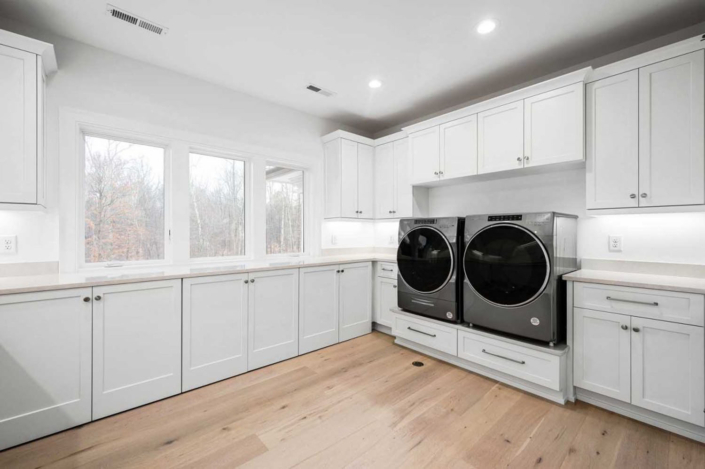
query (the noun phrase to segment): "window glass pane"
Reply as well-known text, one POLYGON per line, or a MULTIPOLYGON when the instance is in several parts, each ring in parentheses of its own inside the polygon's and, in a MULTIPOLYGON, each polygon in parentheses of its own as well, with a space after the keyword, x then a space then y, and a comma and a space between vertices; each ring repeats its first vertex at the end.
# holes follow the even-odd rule
POLYGON ((303 253, 303 171, 276 166, 266 166, 266 254, 303 253))
POLYGON ((164 170, 165 150, 162 148, 97 137, 85 136, 85 176, 84 185, 85 207, 85 263, 117 261, 138 261, 164 259, 165 228, 164 187, 164 170))
POLYGON ((245 254, 245 204, 244 195, 245 191, 244 162, 227 158, 209 156, 191 153, 190 158, 190 257, 195 258, 230 256, 240 256, 245 254))

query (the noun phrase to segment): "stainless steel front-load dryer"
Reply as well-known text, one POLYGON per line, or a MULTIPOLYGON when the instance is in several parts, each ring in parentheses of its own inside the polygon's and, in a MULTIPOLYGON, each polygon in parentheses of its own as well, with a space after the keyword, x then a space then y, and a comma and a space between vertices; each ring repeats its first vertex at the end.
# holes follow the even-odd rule
POLYGON ((399 225, 399 245, 397 253, 398 275, 398 306, 406 311, 441 320, 455 323, 460 322, 462 314, 461 289, 462 276, 461 267, 462 243, 464 218, 449 217, 447 218, 401 219, 399 225))
POLYGON ((465 220, 463 267, 464 276, 463 289, 463 320, 470 324, 527 338, 556 344, 564 338, 566 309, 564 283, 561 279, 562 275, 577 269, 577 217, 553 212, 539 213, 467 216, 465 220))

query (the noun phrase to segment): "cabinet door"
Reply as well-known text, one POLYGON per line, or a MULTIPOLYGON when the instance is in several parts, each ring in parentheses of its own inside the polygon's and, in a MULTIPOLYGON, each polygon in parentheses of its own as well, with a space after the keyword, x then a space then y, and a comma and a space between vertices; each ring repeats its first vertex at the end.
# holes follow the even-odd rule
POLYGON ((375 147, 375 193, 376 203, 375 215, 376 219, 394 218, 393 212, 395 207, 394 201, 395 197, 395 186, 394 182, 395 176, 395 165, 394 142, 375 147))
POLYGON ((313 267, 300 269, 299 328, 299 354, 306 353, 338 343, 338 290, 339 266, 326 266, 324 267, 313 267))
POLYGON ((23 203, 36 204, 37 198, 37 55, 0 45, 0 101, 2 108, 0 115, 0 166, 0 203, 23 203))
POLYGON ((410 134, 409 139, 412 171, 411 172, 411 183, 419 183, 435 181, 439 179, 439 153, 440 155, 439 125, 431 128, 410 134))
POLYGON ((391 308, 398 306, 397 295, 397 280, 381 277, 377 277, 377 293, 373 322, 387 326, 391 328, 392 326, 391 308))
POLYGON ((588 209, 638 207, 639 177, 638 119, 639 105, 638 90, 639 78, 637 69, 625 73, 587 84, 587 125, 586 200, 588 209))
POLYGON ((91 288, 0 296, 0 450, 75 426, 89 422, 91 418, 91 288))
POLYGON ((702 327, 632 317, 632 386, 631 403, 650 410, 701 426, 705 426, 705 415, 703 411, 705 404, 705 359, 704 336, 702 327))
POLYGON ((370 262, 341 265, 339 296, 339 337, 340 341, 351 339, 371 332, 371 320, 372 304, 371 291, 372 275, 370 262))
POLYGON ((583 160, 584 112, 584 86, 582 82, 538 95, 524 100, 524 144, 525 166, 535 166, 583 160))
POLYGON ((327 142, 324 146, 324 170, 325 174, 324 215, 325 218, 337 218, 341 217, 342 178, 341 176, 342 166, 342 154, 341 139, 337 139, 327 142))
POLYGON ((245 282, 248 278, 246 274, 183 279, 183 304, 182 391, 186 391, 240 374, 247 371, 247 286, 245 282))
POLYGON ((523 154, 524 146, 523 137, 524 129, 523 122, 524 118, 523 107, 523 100, 486 111, 478 113, 478 173, 482 174, 519 168, 523 168, 523 154))
POLYGON ((349 140, 341 139, 341 207, 340 216, 346 218, 358 218, 358 144, 349 140))
POLYGON ((574 382, 575 386, 617 399, 626 402, 630 402, 630 316, 575 308, 574 313, 574 382))
POLYGON ((177 394, 181 391, 181 280, 169 280, 97 287, 93 288, 94 301, 93 314, 93 419, 97 419, 177 394))
POLYGON ((465 118, 453 121, 440 126, 440 173, 442 178, 450 178, 474 175, 477 174, 477 115, 473 115, 465 118))
POLYGON ((395 196, 394 218, 413 217, 413 187, 411 183, 410 174, 411 168, 409 154, 409 139, 405 138, 394 142, 394 162, 395 184, 396 198, 395 196))
POLYGON ((639 192, 639 205, 644 207, 698 204, 705 204, 705 161, 704 142, 705 138, 704 107, 704 50, 691 53, 639 69, 639 192))
POLYGON ((358 164, 357 179, 358 218, 374 219, 374 180, 375 176, 374 171, 374 151, 373 147, 362 144, 357 144, 358 148, 357 153, 358 164))
POLYGON ((298 281, 299 277, 299 269, 292 269, 267 272, 252 273, 249 280, 248 337, 248 371, 297 356, 299 331, 298 321, 299 293, 298 281))

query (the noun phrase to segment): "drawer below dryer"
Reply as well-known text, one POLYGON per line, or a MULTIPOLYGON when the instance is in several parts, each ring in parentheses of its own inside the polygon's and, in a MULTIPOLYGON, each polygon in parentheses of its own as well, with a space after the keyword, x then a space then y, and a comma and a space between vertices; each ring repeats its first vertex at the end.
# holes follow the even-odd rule
POLYGON ((516 345, 465 331, 458 331, 458 357, 475 363, 557 391, 561 391, 561 357, 516 345))
POLYGON ((454 328, 441 325, 421 318, 417 319, 397 314, 393 314, 393 322, 392 333, 397 337, 405 339, 446 353, 457 357, 457 335, 458 331, 454 328))
POLYGON ((397 263, 379 262, 377 264, 377 276, 386 278, 397 279, 397 263))

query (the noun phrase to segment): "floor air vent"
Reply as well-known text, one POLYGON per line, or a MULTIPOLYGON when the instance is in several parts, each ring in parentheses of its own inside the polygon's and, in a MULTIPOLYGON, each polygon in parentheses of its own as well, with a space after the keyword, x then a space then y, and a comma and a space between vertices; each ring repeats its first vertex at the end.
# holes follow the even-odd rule
POLYGON ((168 32, 168 28, 161 26, 120 9, 110 4, 107 4, 106 11, 107 14, 114 18, 139 27, 150 32, 160 35, 164 35, 168 32))
POLYGON ((310 84, 305 88, 316 93, 323 96, 328 97, 335 95, 335 93, 331 91, 323 89, 315 85, 311 84, 310 84))

